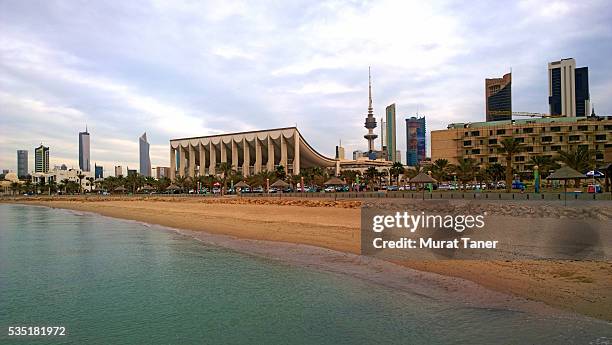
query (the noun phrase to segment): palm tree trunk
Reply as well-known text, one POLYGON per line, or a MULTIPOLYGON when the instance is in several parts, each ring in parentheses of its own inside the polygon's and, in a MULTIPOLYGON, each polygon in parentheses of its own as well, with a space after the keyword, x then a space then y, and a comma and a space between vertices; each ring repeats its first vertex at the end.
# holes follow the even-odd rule
POLYGON ((507 158, 505 175, 506 189, 507 192, 511 192, 512 186, 512 160, 511 162, 512 157, 508 156, 507 158))

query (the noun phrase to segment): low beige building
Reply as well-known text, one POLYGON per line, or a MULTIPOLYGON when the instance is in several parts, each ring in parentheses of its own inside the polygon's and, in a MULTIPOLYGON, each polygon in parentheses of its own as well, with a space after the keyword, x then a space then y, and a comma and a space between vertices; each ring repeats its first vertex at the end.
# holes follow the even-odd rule
POLYGON ((225 162, 230 163, 234 169, 245 176, 256 174, 265 170, 270 171, 275 170, 277 166, 282 165, 288 174, 298 174, 301 168, 316 167, 331 168, 335 167, 337 174, 340 168, 338 160, 326 157, 314 150, 306 141, 296 127, 283 128, 197 137, 174 139, 170 140, 170 178, 174 180, 176 173, 180 176, 196 176, 215 175, 219 164, 225 162))
POLYGON ((431 160, 446 159, 452 164, 456 164, 461 157, 474 159, 478 164, 483 165, 495 163, 505 164, 504 154, 499 151, 499 143, 506 138, 513 137, 523 143, 524 149, 522 153, 515 155, 513 165, 519 172, 532 170, 529 162, 532 156, 557 156, 557 151, 562 150, 566 151, 575 149, 581 145, 597 151, 596 160, 600 166, 605 162, 604 153, 612 147, 612 117, 582 118, 573 118, 564 117, 560 118, 527 119, 517 120, 470 123, 460 123, 450 124, 446 130, 436 130, 431 132, 431 160))

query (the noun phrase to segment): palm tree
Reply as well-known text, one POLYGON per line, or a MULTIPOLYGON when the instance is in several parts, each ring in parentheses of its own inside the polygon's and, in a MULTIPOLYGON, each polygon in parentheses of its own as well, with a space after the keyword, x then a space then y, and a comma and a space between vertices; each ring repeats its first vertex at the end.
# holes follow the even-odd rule
POLYGON ((505 176, 506 188, 507 192, 510 192, 512 187, 512 181, 513 177, 512 170, 512 159, 514 155, 519 153, 523 151, 523 147, 521 142, 514 138, 505 138, 500 142, 500 146, 498 151, 505 154, 506 164, 505 176))
POLYGON ((32 185, 31 178, 28 178, 22 186, 22 190, 28 193, 31 191, 32 191, 32 185))
POLYGON ((67 188, 69 181, 70 183, 69 179, 66 178, 61 181, 61 182, 63 186, 64 190, 65 195, 67 192, 67 188))
POLYGON ((369 189, 372 190, 373 188, 373 184, 374 180, 378 177, 378 172, 376 168, 374 167, 371 167, 367 168, 364 174, 364 176, 366 180, 366 184, 367 184, 369 189))
POLYGON ((389 169, 390 175, 396 179, 396 184, 399 185, 399 176, 403 174, 405 169, 401 162, 394 162, 391 168, 389 169))
POLYGON ((487 175, 496 183, 505 178, 505 169, 501 164, 497 163, 494 163, 487 166, 486 171, 487 175))
POLYGON ((48 184, 48 190, 50 196, 52 193, 57 191, 57 184, 54 179, 51 179, 48 184))
POLYGON ((93 189, 95 178, 93 177, 87 177, 86 179, 89 183, 90 191, 94 190, 93 189))
POLYGON ((80 193, 81 194, 83 193, 82 182, 83 178, 84 180, 85 175, 81 173, 77 175, 78 179, 79 179, 80 193))
POLYGON ((340 177, 344 179, 349 186, 351 186, 355 183, 357 178, 360 174, 360 172, 356 170, 352 170, 348 169, 349 170, 344 170, 340 173, 340 177))
MULTIPOLYGON (((585 146, 579 146, 574 150, 565 151, 561 150, 557 151, 559 155, 558 160, 571 168, 575 170, 583 173, 589 170, 595 166, 596 162, 595 157, 598 152, 597 150, 592 150, 585 146)), ((575 186, 578 187, 580 186, 580 180, 576 178, 575 182, 575 186)))
POLYGON ((285 180, 286 176, 286 172, 284 166, 280 165, 276 167, 275 172, 276 177, 281 180, 285 180))
POLYGON ((534 166, 538 166, 538 169, 542 178, 546 178, 551 170, 555 170, 560 166, 549 156, 532 156, 529 162, 530 165, 534 166))
POLYGON ((209 181, 210 181, 211 177, 204 175, 199 175, 196 179, 195 181, 198 186, 197 189, 197 194, 199 194, 202 189, 203 191, 203 187, 208 185, 209 181))
POLYGON ((477 166, 474 172, 474 176, 478 184, 485 183, 486 185, 490 181, 491 177, 488 170, 484 168, 477 166))
POLYGON ((22 187, 21 183, 17 182, 12 182, 10 186, 11 189, 13 193, 13 195, 19 194, 22 188, 22 187))
POLYGON ((69 181, 66 186, 67 193, 68 192, 73 194, 80 191, 81 187, 81 185, 76 182, 72 181, 69 181))
POLYGON ((450 168, 449 161, 446 159, 437 159, 433 164, 431 168, 433 177, 437 180, 441 182, 442 181, 446 181, 450 178, 448 178, 449 172, 449 166, 450 168))
POLYGON ((181 192, 184 193, 186 189, 188 191, 191 184, 191 179, 188 177, 179 175, 175 177, 175 183, 180 189, 181 187, 181 192))
POLYGON ((46 183, 46 181, 45 177, 41 177, 38 179, 37 188, 35 194, 37 194, 40 192, 41 195, 43 193, 43 189, 46 183))
POLYGON ((169 178, 167 177, 162 177, 157 181, 156 181, 155 185, 154 185, 159 193, 163 193, 166 189, 166 188, 170 186, 171 182, 169 178))
POLYGON ((232 166, 231 164, 226 162, 222 162, 218 167, 217 172, 217 174, 221 175, 222 186, 221 195, 225 195, 227 181, 230 176, 234 171, 232 166))
POLYGON ((458 163, 455 168, 455 172, 457 175, 457 177, 462 184, 462 189, 464 189, 466 184, 474 179, 475 171, 477 166, 475 160, 471 158, 465 158, 461 157, 463 158, 459 158, 458 163))

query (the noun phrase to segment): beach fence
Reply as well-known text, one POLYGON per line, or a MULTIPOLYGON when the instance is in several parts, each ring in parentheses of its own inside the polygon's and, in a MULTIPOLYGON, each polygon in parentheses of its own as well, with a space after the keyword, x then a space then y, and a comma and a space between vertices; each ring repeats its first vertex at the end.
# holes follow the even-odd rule
MULTIPOLYGON (((340 200, 355 199, 423 199, 423 192, 385 191, 378 192, 332 192, 328 193, 320 192, 313 193, 305 192, 281 193, 247 193, 240 195, 228 195, 224 197, 235 198, 247 197, 252 198, 295 198, 340 200)), ((488 200, 493 201, 497 200, 546 201, 559 201, 564 200, 564 193, 560 192, 532 193, 525 193, 454 191, 450 192, 446 191, 438 192, 425 192, 424 200, 488 200)), ((210 198, 221 197, 217 194, 115 194, 111 195, 85 194, 87 195, 25 196, 17 196, 16 198, 46 197, 55 198, 108 198, 112 199, 127 198, 169 198, 173 197, 196 198, 210 198)), ((611 193, 585 193, 567 192, 567 200, 585 201, 612 200, 611 193)), ((7 198, 15 198, 14 196, 3 196, 7 198)))

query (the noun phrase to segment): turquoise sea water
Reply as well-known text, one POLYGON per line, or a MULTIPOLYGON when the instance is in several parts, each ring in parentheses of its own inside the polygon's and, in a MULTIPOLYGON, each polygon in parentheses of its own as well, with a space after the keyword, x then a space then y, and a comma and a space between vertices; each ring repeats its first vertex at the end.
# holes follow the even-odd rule
POLYGON ((153 229, 141 224, 92 215, 39 207, 0 204, 0 344, 421 344, 604 344, 612 342, 612 325, 598 321, 534 316, 526 313, 503 310, 467 308, 404 292, 399 292, 353 278, 279 263, 204 244, 172 232, 153 229), (8 326, 65 326, 69 335, 62 337, 8 337, 8 326))

